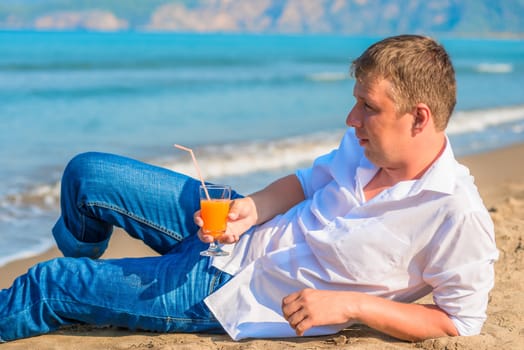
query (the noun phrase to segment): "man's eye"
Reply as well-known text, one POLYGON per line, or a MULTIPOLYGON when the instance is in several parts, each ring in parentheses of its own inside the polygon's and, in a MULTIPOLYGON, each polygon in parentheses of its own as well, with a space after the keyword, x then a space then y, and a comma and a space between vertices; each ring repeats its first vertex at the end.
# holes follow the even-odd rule
POLYGON ((366 103, 364 103, 364 107, 368 110, 373 110, 373 107, 366 103))

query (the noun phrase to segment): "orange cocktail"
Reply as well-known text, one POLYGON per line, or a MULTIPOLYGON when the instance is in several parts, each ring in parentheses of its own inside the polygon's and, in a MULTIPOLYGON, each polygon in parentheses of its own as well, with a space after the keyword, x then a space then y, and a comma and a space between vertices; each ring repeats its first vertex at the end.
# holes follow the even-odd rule
POLYGON ((215 256, 228 255, 229 253, 221 249, 219 245, 214 242, 226 232, 227 224, 227 217, 229 212, 231 199, 231 190, 230 186, 224 185, 201 185, 199 190, 200 194, 200 215, 203 221, 202 232, 206 235, 211 235, 214 239, 207 250, 200 253, 201 255, 208 256, 215 256))
POLYGON ((227 216, 229 211, 230 203, 230 199, 203 199, 200 201, 201 209, 201 216, 204 222, 203 228, 202 229, 205 234, 210 235, 217 239, 225 232, 227 224, 227 216))

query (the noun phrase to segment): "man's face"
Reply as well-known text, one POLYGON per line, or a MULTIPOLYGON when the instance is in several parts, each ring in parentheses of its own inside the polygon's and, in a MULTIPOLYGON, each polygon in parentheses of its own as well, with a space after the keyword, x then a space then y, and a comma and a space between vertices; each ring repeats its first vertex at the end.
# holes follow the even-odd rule
POLYGON ((397 115, 394 102, 387 93, 390 89, 390 83, 385 79, 368 81, 356 82, 353 91, 356 102, 346 119, 346 125, 355 128, 355 132, 360 144, 365 150, 366 157, 378 167, 394 168, 403 166, 409 159, 409 144, 414 119, 408 117, 412 114, 397 115))

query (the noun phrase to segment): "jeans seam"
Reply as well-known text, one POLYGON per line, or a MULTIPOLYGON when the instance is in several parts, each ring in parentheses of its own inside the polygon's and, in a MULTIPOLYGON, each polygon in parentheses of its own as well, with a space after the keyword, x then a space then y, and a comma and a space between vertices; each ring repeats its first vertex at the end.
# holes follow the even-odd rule
POLYGON ((96 201, 97 202, 85 202, 79 205, 81 206, 90 207, 98 207, 113 210, 134 220, 166 234, 175 239, 181 242, 184 238, 183 236, 162 226, 157 225, 150 221, 142 217, 138 216, 119 207, 114 205, 96 201))
MULTIPOLYGON (((209 284, 208 296, 215 292, 217 288, 220 284, 220 278, 224 272, 220 270, 215 268, 216 270, 215 274, 213 275, 212 279, 209 284)), ((210 316, 211 316, 210 320, 214 320, 215 322, 219 322, 218 321, 212 312, 210 312, 210 316)))
POLYGON ((210 283, 210 288, 208 294, 209 295, 213 293, 217 290, 217 288, 221 286, 221 279, 222 275, 226 272, 224 272, 218 269, 216 269, 216 272, 213 277, 210 283))
MULTIPOLYGON (((85 220, 86 215, 82 213, 81 212, 80 218, 81 216, 81 239, 83 240, 85 238, 86 226, 86 218, 85 220)), ((82 206, 83 205, 79 205, 78 208, 80 209, 82 206)))
POLYGON ((221 276, 221 271, 217 269, 217 272, 214 274, 210 284, 210 289, 209 287, 208 295, 212 294, 215 290, 219 280, 220 274, 221 276))
MULTIPOLYGON (((157 316, 140 313, 135 313, 125 309, 109 308, 113 311, 120 312, 124 312, 132 316, 145 317, 153 319, 159 319, 169 321, 180 321, 194 323, 207 323, 211 322, 216 323, 217 321, 214 317, 208 318, 189 318, 175 317, 167 315, 163 316, 157 316)), ((52 298, 42 298, 38 301, 32 303, 22 310, 21 310, 15 314, 9 315, 11 317, 15 317, 21 313, 27 312, 36 306, 42 303, 55 302, 66 304, 78 304, 87 305, 91 307, 108 308, 98 304, 83 302, 81 303, 77 301, 71 300, 67 300, 52 298)))

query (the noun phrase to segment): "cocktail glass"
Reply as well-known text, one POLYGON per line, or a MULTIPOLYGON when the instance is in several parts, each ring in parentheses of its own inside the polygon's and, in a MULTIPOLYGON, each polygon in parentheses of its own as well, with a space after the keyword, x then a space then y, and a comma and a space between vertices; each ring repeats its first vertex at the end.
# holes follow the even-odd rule
POLYGON ((200 196, 201 216, 204 223, 202 228, 203 234, 212 236, 214 239, 207 250, 200 252, 200 255, 207 256, 222 256, 229 255, 229 253, 221 249, 219 245, 215 242, 226 232, 227 222, 227 218, 229 211, 231 199, 231 190, 230 186, 224 185, 201 185, 199 190, 200 196))

